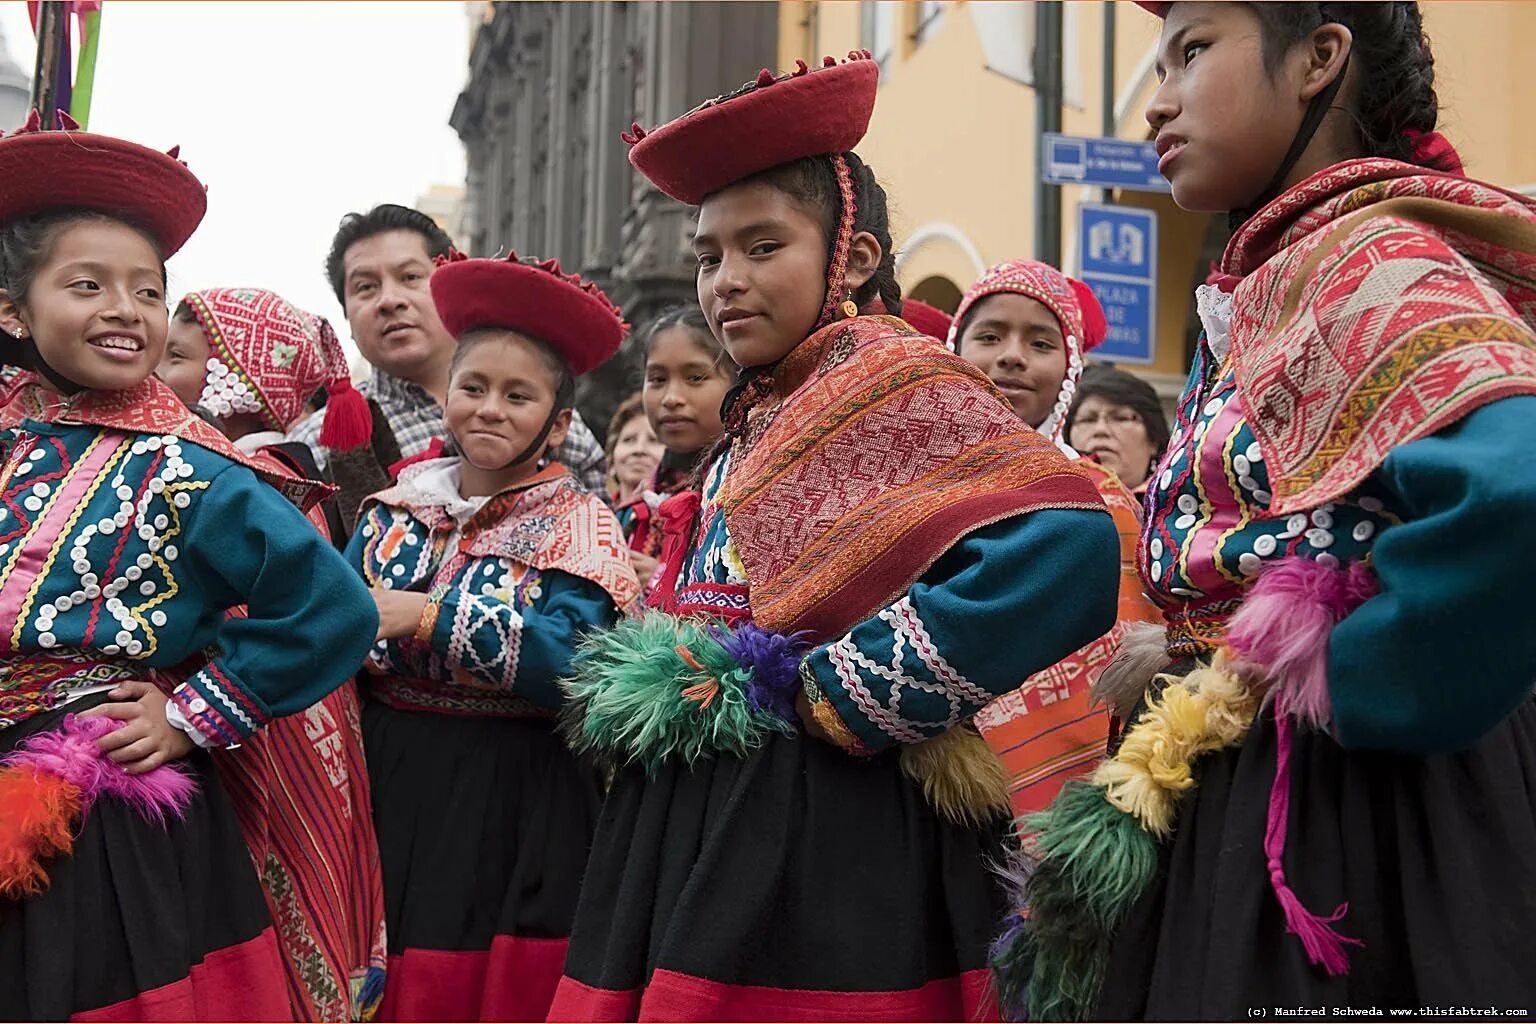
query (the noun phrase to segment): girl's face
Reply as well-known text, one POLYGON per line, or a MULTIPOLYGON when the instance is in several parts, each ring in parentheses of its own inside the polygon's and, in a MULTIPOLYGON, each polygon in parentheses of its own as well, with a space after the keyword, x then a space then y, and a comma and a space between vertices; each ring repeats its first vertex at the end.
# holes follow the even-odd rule
POLYGON ((1094 456, 1103 465, 1112 470, 1129 489, 1134 491, 1144 483, 1150 474, 1152 461, 1160 453, 1154 448, 1145 423, 1137 412, 1129 406, 1113 404, 1095 394, 1082 400, 1075 411, 1067 440, 1069 445, 1080 452, 1094 456))
POLYGON ((161 381, 168 385, 188 408, 195 407, 201 398, 207 375, 207 364, 210 354, 209 342, 202 328, 195 322, 188 322, 177 317, 171 317, 165 353, 156 372, 161 381))
POLYGON ((1306 56, 1287 56, 1273 78, 1266 72, 1260 24, 1246 3, 1174 3, 1164 20, 1156 68, 1161 82, 1146 110, 1146 119, 1155 131, 1160 171, 1170 183, 1174 200, 1186 210, 1220 212, 1245 208, 1258 197, 1281 164, 1303 118, 1310 95, 1304 82, 1306 56))
POLYGON ((767 183, 749 181, 728 187, 706 198, 700 208, 693 245, 697 260, 697 294, 710 328, 740 367, 774 364, 808 337, 820 314, 825 298, 828 242, 818 221, 785 193, 767 183))
POLYGON ((660 441, 669 450, 681 455, 697 452, 712 444, 722 435, 721 407, 732 382, 732 375, 712 350, 695 338, 693 329, 675 326, 659 331, 651 341, 646 361, 642 399, 646 416, 660 441))
POLYGON ((631 417, 623 426, 614 444, 613 465, 614 472, 624 493, 632 493, 643 485, 655 471, 665 450, 663 446, 654 433, 644 413, 631 417))
POLYGON ((71 223, 59 229, 47 259, 34 276, 26 297, 0 299, 0 327, 11 333, 16 326, 25 327, 43 360, 61 375, 88 390, 126 390, 141 384, 155 370, 165 350, 168 320, 164 294, 163 263, 154 245, 136 230, 114 220, 94 219, 71 223))
POLYGON ((1002 292, 982 299, 971 308, 966 326, 958 341, 959 354, 988 376, 1009 401, 1018 417, 1033 428, 1039 427, 1049 415, 1061 391, 1068 364, 1066 343, 1056 316, 1042 302, 1021 294, 1002 292))
MULTIPOLYGON (((461 454, 461 473, 466 495, 491 493, 534 473, 540 454, 513 467, 508 466, 537 437, 556 399, 552 372, 539 352, 522 337, 507 331, 475 339, 461 357, 451 377, 444 412, 444 426, 456 442, 461 454)), ((571 410, 562 410, 545 443, 545 451, 562 443, 569 425, 571 410)))

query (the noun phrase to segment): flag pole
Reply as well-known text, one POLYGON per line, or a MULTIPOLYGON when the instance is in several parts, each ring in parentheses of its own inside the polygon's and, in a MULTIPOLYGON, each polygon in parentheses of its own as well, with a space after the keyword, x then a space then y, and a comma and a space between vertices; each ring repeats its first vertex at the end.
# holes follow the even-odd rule
POLYGON ((57 93, 60 69, 63 62, 67 35, 67 9, 63 2, 42 2, 36 8, 36 21, 37 55, 32 85, 31 106, 39 112, 42 126, 45 130, 55 127, 58 97, 57 93))

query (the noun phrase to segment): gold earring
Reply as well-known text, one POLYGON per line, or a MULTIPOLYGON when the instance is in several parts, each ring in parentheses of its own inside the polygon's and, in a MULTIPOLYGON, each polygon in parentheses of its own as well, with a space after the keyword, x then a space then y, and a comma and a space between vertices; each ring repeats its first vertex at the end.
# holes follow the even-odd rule
POLYGON ((859 316, 859 306, 853 301, 850 289, 847 296, 841 305, 840 310, 844 318, 853 318, 859 316))

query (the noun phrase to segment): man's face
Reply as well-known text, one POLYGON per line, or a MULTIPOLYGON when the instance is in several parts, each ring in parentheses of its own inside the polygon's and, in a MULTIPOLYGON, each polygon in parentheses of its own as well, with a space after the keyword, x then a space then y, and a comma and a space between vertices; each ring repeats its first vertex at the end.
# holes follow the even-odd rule
POLYGON ((354 340, 369 363, 393 376, 427 385, 421 378, 447 365, 455 343, 440 321, 427 284, 434 269, 425 238, 418 232, 399 228, 360 239, 347 248, 342 260, 344 307, 354 340))

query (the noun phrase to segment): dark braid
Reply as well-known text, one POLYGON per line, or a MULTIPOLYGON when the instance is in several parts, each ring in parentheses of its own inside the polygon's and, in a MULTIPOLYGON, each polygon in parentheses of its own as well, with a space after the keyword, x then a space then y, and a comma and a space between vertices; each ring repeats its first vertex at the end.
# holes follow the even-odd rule
POLYGON ((1331 3, 1300 2, 1251 4, 1261 25, 1265 65, 1272 76, 1287 53, 1319 26, 1333 22, 1349 28, 1353 37, 1351 60, 1357 85, 1350 113, 1365 155, 1415 162, 1409 131, 1427 133, 1436 129, 1440 104, 1434 88, 1434 59, 1428 39, 1424 35, 1420 10, 1416 2, 1353 2, 1331 3))

